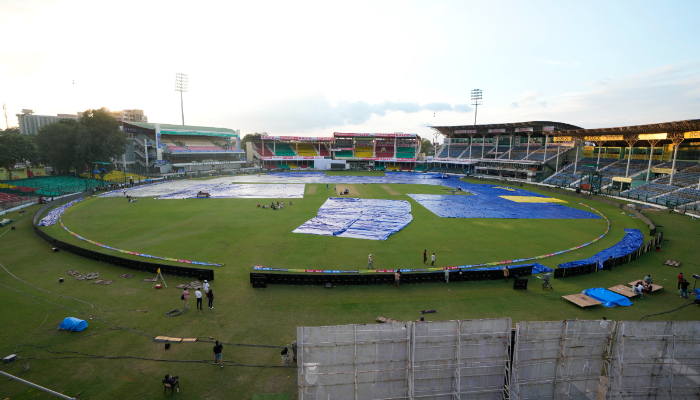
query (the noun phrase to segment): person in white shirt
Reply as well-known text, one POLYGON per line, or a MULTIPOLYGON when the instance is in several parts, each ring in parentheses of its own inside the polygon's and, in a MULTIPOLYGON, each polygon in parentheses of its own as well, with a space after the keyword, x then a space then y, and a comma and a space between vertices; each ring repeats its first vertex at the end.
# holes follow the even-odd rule
POLYGON ((436 259, 435 253, 432 253, 431 260, 431 266, 434 266, 434 261, 435 263, 436 259))
POLYGON ((202 293, 198 288, 195 292, 196 300, 196 308, 201 310, 203 309, 202 304, 202 293))
POLYGON ((370 254, 369 253, 368 262, 367 269, 374 268, 373 265, 372 255, 370 254))
POLYGON ((206 293, 208 293, 210 284, 209 284, 207 280, 204 280, 203 288, 203 292, 206 293))

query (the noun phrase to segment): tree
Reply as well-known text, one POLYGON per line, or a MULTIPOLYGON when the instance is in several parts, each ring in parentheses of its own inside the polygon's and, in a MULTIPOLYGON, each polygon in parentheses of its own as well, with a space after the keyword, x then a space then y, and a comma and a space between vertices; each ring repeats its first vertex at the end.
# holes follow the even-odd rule
POLYGON ((4 130, 0 129, 0 135, 3 135, 13 133, 20 133, 19 127, 8 127, 8 128, 4 130))
POLYGON ((426 154, 427 155, 431 154, 433 147, 433 146, 429 139, 423 138, 421 140, 420 153, 426 154))
POLYGON ((16 133, 10 133, 0 136, 0 166, 7 168, 10 173, 10 180, 12 177, 12 170, 16 164, 28 161, 36 163, 38 157, 38 153, 32 140, 27 136, 16 133))
POLYGON ((124 154, 127 143, 127 138, 125 133, 119 129, 119 123, 112 116, 102 109, 97 110, 88 110, 83 113, 76 126, 76 136, 75 157, 73 166, 77 171, 81 171, 96 161, 109 161, 124 154))
POLYGON ((35 138, 38 149, 40 155, 43 160, 52 166, 57 173, 66 173, 74 166, 76 157, 77 131, 77 121, 73 119, 62 119, 55 123, 50 124, 43 126, 35 138))
POLYGON ((241 149, 245 149, 245 143, 250 142, 256 141, 260 141, 261 140, 261 136, 265 136, 269 135, 265 132, 259 133, 255 132, 257 133, 247 134, 242 138, 241 143, 241 149))

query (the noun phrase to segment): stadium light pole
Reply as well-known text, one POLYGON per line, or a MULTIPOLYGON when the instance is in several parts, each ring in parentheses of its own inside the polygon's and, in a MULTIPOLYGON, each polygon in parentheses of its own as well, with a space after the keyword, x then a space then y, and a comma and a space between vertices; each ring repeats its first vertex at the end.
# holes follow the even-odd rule
POLYGON ((471 104, 475 106, 475 120, 474 125, 476 125, 478 108, 478 105, 481 105, 480 100, 482 100, 482 90, 478 89, 473 89, 471 92, 471 100, 475 103, 471 104))
POLYGON ((181 95, 181 104, 182 122, 183 127, 184 125, 184 113, 183 98, 182 93, 188 91, 188 75, 183 73, 176 73, 175 84, 175 91, 179 91, 181 95))

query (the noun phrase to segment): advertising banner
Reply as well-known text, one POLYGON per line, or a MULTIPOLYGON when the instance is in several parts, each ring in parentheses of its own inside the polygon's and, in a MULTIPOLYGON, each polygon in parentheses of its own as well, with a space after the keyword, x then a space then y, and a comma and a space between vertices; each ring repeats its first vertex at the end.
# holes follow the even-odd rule
POLYGON ((652 168, 652 172, 654 173, 671 174, 673 170, 672 168, 652 168))
POLYGON ((238 135, 235 133, 224 133, 218 132, 196 131, 171 131, 161 130, 161 134, 172 135, 176 135, 199 136, 206 136, 229 137, 235 137, 238 135))
POLYGON ((554 126, 544 126, 543 128, 542 126, 542 131, 547 132, 555 131, 554 130, 554 126))
POLYGON ((488 133, 506 133, 506 129, 504 128, 502 129, 490 129, 489 128, 488 133))
POLYGON ((531 127, 527 127, 523 128, 515 128, 515 132, 533 132, 533 128, 531 127))
POLYGON ((613 177, 612 180, 613 181, 621 182, 630 183, 632 182, 632 178, 618 177, 613 177))
POLYGON ((277 139, 273 136, 261 136, 261 139, 264 140, 275 140, 277 139))

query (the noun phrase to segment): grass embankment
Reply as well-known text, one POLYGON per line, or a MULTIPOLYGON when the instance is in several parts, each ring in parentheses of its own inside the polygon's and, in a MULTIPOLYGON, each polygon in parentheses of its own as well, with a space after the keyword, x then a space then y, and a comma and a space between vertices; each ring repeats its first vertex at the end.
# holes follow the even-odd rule
MULTIPOLYGON (((198 360, 211 358, 211 343, 175 344, 167 351, 149 338, 88 318, 89 328, 80 334, 55 330, 66 316, 88 317, 83 312, 120 326, 154 334, 217 339, 234 343, 285 345, 295 339, 297 326, 373 323, 378 314, 402 320, 416 320, 423 309, 436 309, 438 313, 426 315, 429 320, 510 317, 513 321, 606 318, 617 320, 635 320, 643 316, 676 308, 687 301, 675 297, 678 269, 662 265, 667 258, 683 261, 681 269, 689 277, 698 267, 696 259, 699 224, 687 217, 656 212, 650 215, 666 234, 662 252, 649 253, 636 261, 606 272, 553 281, 554 291, 540 289, 539 280, 531 276, 529 291, 515 291, 501 281, 408 285, 397 290, 390 286, 343 287, 270 286, 266 289, 252 289, 248 281, 249 268, 261 261, 283 265, 316 264, 362 268, 367 253, 372 252, 379 267, 388 260, 409 267, 422 265, 421 249, 437 249, 439 265, 495 260, 588 241, 604 230, 604 221, 568 221, 548 226, 549 221, 473 221, 467 226, 457 226, 458 220, 443 220, 440 227, 431 213, 412 201, 414 222, 385 242, 377 242, 290 234, 291 230, 313 215, 328 195, 324 187, 282 211, 256 210, 254 200, 141 201, 131 204, 96 198, 73 208, 65 219, 69 227, 82 235, 119 240, 128 245, 212 259, 224 258, 228 266, 216 269, 214 310, 191 311, 180 317, 166 318, 164 312, 181 306, 180 291, 172 288, 188 279, 166 276, 169 289, 151 290, 151 283, 139 282, 152 275, 139 272, 130 280, 117 277, 128 270, 83 259, 65 252, 52 253, 49 245, 32 234, 29 220, 20 223, 15 231, 0 227, 0 263, 18 277, 48 291, 86 301, 109 311, 103 313, 82 303, 48 294, 18 281, 0 268, 0 283, 24 293, 0 287, 1 320, 0 345, 3 355, 15 352, 29 359, 31 368, 22 378, 83 399, 162 399, 161 377, 167 373, 181 376, 181 392, 175 396, 184 399, 251 399, 256 393, 287 393, 296 399, 296 369, 238 367, 130 359, 45 358, 54 357, 83 357, 74 353, 49 353, 39 346, 55 351, 77 351, 89 354, 175 360, 198 360), (633 301, 633 307, 604 308, 600 306, 585 310, 561 299, 562 295, 580 292, 589 287, 608 287, 642 277, 650 272, 667 290, 633 301), (71 279, 64 271, 99 272, 101 278, 117 280, 107 287, 71 279), (221 207, 194 208, 206 203, 221 207), (166 226, 159 226, 152 216, 157 216, 166 226), (77 310, 67 311, 56 304, 77 310)), ((592 202, 611 219, 613 229, 604 242, 568 254, 567 259, 587 256, 619 240, 625 227, 645 228, 638 220, 620 214, 619 209, 592 202)), ((225 346, 223 360, 249 364, 281 365, 278 349, 225 346)), ((48 399, 53 398, 14 381, 0 380, 2 399, 48 399)), ((411 200, 402 195, 393 196, 378 185, 359 185, 362 195, 411 200)), ((698 316, 695 306, 651 319, 697 320, 698 316)), ((441 188, 390 186, 399 193, 436 193, 441 188)), ((18 376, 23 368, 23 361, 1 367, 4 371, 18 376)), ((562 256, 543 262, 550 266, 564 260, 562 256)), ((8 217, 22 220, 16 211, 8 217)))

